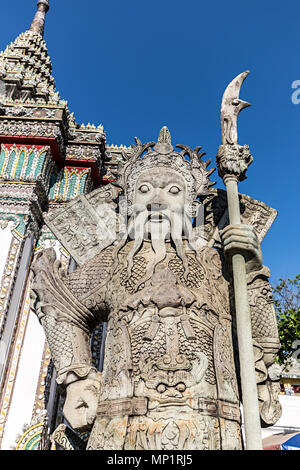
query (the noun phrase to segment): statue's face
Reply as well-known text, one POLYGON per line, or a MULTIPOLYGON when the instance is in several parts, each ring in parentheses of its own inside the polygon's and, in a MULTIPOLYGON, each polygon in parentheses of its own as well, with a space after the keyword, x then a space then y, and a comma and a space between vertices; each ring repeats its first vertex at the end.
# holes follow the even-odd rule
POLYGON ((148 224, 161 224, 170 226, 175 213, 182 216, 186 199, 186 187, 185 182, 181 175, 174 170, 158 167, 146 171, 140 175, 136 183, 135 192, 134 205, 136 213, 147 212, 147 221, 149 230, 152 231, 148 224))
MULTIPOLYGON (((138 252, 145 240, 151 241, 152 252, 150 257, 148 257, 148 264, 146 278, 148 278, 154 273, 156 265, 165 259, 167 247, 166 242, 171 240, 175 246, 179 257, 183 260, 185 269, 187 269, 187 260, 184 253, 183 246, 183 233, 189 222, 184 210, 187 198, 187 186, 185 180, 181 174, 175 170, 159 166, 144 171, 140 174, 135 183, 134 188, 134 194, 132 207, 133 211, 128 224, 128 234, 133 241, 132 247, 128 254, 128 276, 130 276, 132 267, 134 263, 134 257, 138 252)), ((140 281, 145 283, 145 278, 140 281)))

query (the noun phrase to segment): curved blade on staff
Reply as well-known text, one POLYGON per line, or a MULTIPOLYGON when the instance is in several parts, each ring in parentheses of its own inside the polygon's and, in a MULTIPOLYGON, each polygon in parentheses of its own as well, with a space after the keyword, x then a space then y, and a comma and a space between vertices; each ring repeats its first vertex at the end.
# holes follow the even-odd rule
POLYGON ((227 87, 225 91, 222 99, 221 108, 221 124, 222 140, 222 144, 228 144, 232 145, 238 143, 237 123, 237 119, 239 114, 241 110, 249 106, 251 106, 249 102, 244 101, 239 98, 240 92, 241 87, 244 81, 249 74, 249 71, 245 71, 237 76, 227 87))

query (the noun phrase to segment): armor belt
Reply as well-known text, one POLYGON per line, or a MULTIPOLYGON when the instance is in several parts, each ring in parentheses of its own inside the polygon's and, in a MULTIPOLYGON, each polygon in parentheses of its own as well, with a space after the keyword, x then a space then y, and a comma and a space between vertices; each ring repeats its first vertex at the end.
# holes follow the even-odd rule
POLYGON ((99 402, 98 406, 97 415, 105 417, 123 416, 130 415, 145 415, 147 411, 147 399, 143 397, 135 397, 133 398, 124 398, 108 401, 99 402))
MULTIPOLYGON (((147 412, 147 398, 141 397, 135 397, 131 398, 124 398, 108 401, 99 402, 98 406, 97 415, 103 417, 127 416, 132 415, 132 416, 145 415, 147 412)), ((204 398, 199 398, 198 403, 198 409, 201 414, 211 416, 218 417, 235 421, 240 422, 240 409, 238 404, 234 404, 221 400, 212 400, 204 398)))
POLYGON ((221 400, 212 400, 204 398, 199 398, 199 411, 206 415, 218 417, 235 421, 240 422, 240 409, 238 404, 231 403, 221 400))

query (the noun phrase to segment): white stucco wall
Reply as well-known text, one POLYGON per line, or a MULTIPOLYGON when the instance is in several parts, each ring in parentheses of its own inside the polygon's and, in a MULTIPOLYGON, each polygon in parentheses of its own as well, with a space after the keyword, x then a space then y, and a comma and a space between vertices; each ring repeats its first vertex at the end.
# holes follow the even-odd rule
POLYGON ((274 426, 262 430, 262 437, 264 438, 274 434, 300 432, 300 396, 279 395, 279 399, 282 406, 282 415, 278 422, 274 426))
POLYGON ((11 244, 12 238, 12 234, 10 224, 5 228, 3 229, 0 228, 0 244, 1 248, 0 263, 0 281, 1 281, 4 269, 7 259, 9 249, 11 244))
POLYGON ((30 423, 33 410, 35 397, 45 341, 45 336, 42 328, 35 314, 30 312, 19 364, 12 399, 7 418, 1 450, 10 450, 11 446, 15 446, 15 442, 17 434, 22 434, 22 429, 25 423, 30 423))

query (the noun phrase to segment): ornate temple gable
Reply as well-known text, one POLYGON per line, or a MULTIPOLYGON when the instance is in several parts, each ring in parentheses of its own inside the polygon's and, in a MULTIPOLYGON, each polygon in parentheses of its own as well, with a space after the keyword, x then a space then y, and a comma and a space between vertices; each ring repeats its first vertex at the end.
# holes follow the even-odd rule
POLYGON ((37 12, 29 29, 17 37, 0 55, 0 143, 25 143, 37 145, 43 144, 51 146, 51 154, 59 169, 63 166, 89 168, 93 179, 95 183, 100 183, 100 173, 105 154, 106 137, 102 124, 97 127, 93 124, 83 125, 77 124, 73 114, 69 110, 67 101, 61 99, 55 85, 55 81, 52 75, 52 65, 43 36, 44 30, 45 16, 49 8, 49 0, 39 0, 37 12))
POLYGON ((43 212, 47 206, 47 193, 49 186, 51 169, 52 171, 54 164, 51 159, 50 150, 48 146, 30 146, 14 144, 2 145, 0 153, 0 219, 4 224, 4 221, 12 221, 15 234, 19 237, 24 237, 29 226, 37 235, 43 220, 43 212))
POLYGON ((86 168, 80 168, 68 167, 66 166, 60 170, 52 172, 51 177, 50 185, 48 194, 48 198, 49 204, 54 204, 68 202, 83 193, 88 192, 90 187, 92 186, 92 182, 90 176, 90 169, 86 168))
POLYGON ((52 75, 52 66, 46 44, 43 38, 45 17, 49 7, 49 0, 39 0, 38 5, 38 12, 29 29, 17 37, 0 55, 0 143, 14 143, 31 144, 37 146, 42 144, 50 146, 52 159, 58 164, 58 171, 65 166, 79 168, 83 171, 89 167, 92 181, 97 185, 104 184, 114 180, 111 170, 115 169, 124 152, 128 154, 132 151, 131 147, 107 145, 105 132, 102 123, 97 127, 93 124, 78 124, 75 119, 74 114, 70 112, 67 101, 61 99, 55 85, 55 81, 52 75))
POLYGON ((81 167, 65 166, 59 169, 53 160, 49 146, 32 146, 17 144, 2 144, 0 154, 0 177, 1 193, 0 200, 1 210, 0 219, 5 221, 9 217, 13 220, 17 219, 18 235, 24 235, 26 226, 25 220, 30 215, 35 218, 38 225, 42 225, 43 221, 42 212, 47 209, 48 204, 56 204, 66 202, 85 192, 89 192, 93 186, 90 168, 81 167))
POLYGON ((123 145, 118 146, 113 144, 106 146, 106 158, 104 162, 103 175, 103 182, 112 182, 116 180, 114 174, 119 164, 124 158, 124 154, 128 156, 132 153, 133 149, 131 146, 127 147, 123 145))
POLYGON ((45 186, 49 185, 49 175, 54 165, 51 156, 49 146, 44 146, 36 145, 31 146, 18 144, 2 144, 0 154, 0 179, 4 181, 13 181, 34 182, 38 179, 43 179, 45 186))

